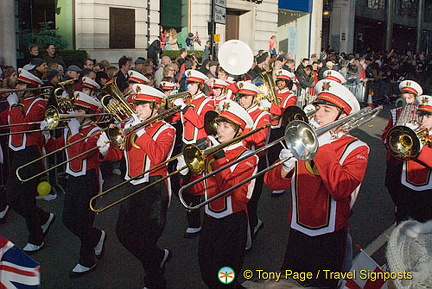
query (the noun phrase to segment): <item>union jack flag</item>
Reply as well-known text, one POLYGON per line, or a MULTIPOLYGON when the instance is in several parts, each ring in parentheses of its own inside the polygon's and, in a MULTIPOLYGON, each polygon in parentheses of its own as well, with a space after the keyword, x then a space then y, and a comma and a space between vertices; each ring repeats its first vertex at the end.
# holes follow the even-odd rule
POLYGON ((0 236, 0 289, 26 289, 39 288, 40 282, 40 271, 39 264, 36 262, 11 242, 0 236))

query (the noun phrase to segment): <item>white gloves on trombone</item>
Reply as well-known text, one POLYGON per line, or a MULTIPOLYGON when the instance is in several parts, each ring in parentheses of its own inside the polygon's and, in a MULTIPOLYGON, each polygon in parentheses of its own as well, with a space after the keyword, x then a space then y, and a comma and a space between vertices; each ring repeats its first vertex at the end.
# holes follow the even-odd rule
POLYGON ((306 105, 303 109, 303 111, 307 114, 316 110, 314 105, 313 104, 310 104, 306 105))
POLYGON ((7 100, 9 104, 10 108, 11 107, 18 104, 19 102, 19 101, 18 97, 16 93, 11 93, 7 98, 7 100))
POLYGON ((174 105, 176 106, 180 106, 180 109, 183 110, 186 106, 186 105, 183 99, 182 98, 178 98, 174 100, 174 105))
POLYGON ((270 109, 272 103, 268 100, 264 98, 265 99, 260 100, 260 104, 263 109, 270 109))
POLYGON ((406 123, 405 126, 413 130, 417 129, 418 127, 419 126, 410 122, 408 123, 406 123))
POLYGON ((80 124, 76 118, 71 118, 68 123, 68 126, 70 130, 72 136, 73 135, 78 134, 79 132, 80 124))
MULTIPOLYGON (((177 163, 176 170, 178 170, 186 166, 186 163, 184 159, 184 156, 183 155, 181 156, 177 159, 178 162, 177 163)), ((187 168, 182 169, 180 172, 181 175, 187 175, 189 171, 190 170, 186 167, 187 168)))
POLYGON ((283 148, 285 149, 282 149, 279 155, 279 158, 280 160, 288 158, 283 164, 283 167, 285 171, 289 172, 295 167, 297 160, 293 155, 290 150, 283 148))
POLYGON ((106 155, 109 149, 110 145, 109 139, 108 138, 106 134, 106 132, 102 132, 104 133, 101 133, 98 139, 97 144, 97 145, 99 148, 100 153, 104 156, 106 155))
POLYGON ((42 134, 46 140, 50 139, 51 135, 50 136, 50 131, 48 129, 48 124, 44 119, 40 124, 40 129, 42 130, 42 134))

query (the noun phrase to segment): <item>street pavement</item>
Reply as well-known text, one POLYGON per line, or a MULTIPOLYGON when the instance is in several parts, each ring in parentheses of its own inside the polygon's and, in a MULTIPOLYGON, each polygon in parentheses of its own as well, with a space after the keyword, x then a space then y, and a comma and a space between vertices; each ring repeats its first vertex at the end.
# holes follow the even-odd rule
MULTIPOLYGON (((78 238, 68 231, 61 222, 61 216, 64 194, 59 194, 57 199, 50 201, 38 201, 41 207, 56 214, 56 220, 45 240, 45 247, 31 256, 41 265, 41 288, 140 288, 144 287, 143 277, 144 273, 139 262, 121 246, 115 234, 115 226, 119 206, 114 207, 96 216, 95 226, 107 231, 108 236, 105 255, 93 272, 79 278, 71 279, 68 274, 78 261, 79 243, 78 238)), ((385 263, 385 231, 393 224, 393 204, 384 186, 385 164, 385 151, 380 138, 382 130, 386 124, 389 116, 388 106, 384 111, 370 122, 350 133, 368 143, 370 150, 368 169, 351 220, 350 229, 354 244, 366 247, 379 238, 371 250, 372 257, 380 264, 385 263)), ((278 198, 271 198, 269 188, 265 187, 259 205, 259 216, 265 225, 254 242, 253 250, 246 256, 241 275, 246 269, 255 273, 250 280, 257 281, 256 270, 275 271, 280 268, 286 246, 288 230, 287 215, 289 204, 289 192, 278 198)), ((182 238, 186 227, 185 210, 180 204, 177 197, 173 196, 169 210, 167 224, 159 245, 173 251, 173 257, 167 265, 165 275, 170 289, 202 289, 206 288, 200 277, 197 254, 198 246, 198 237, 191 239, 182 238)), ((0 234, 22 248, 26 244, 27 238, 24 220, 14 212, 10 212, 7 222, 0 226, 0 234)), ((103 187, 108 188, 122 180, 121 176, 111 175, 109 163, 102 166, 105 183, 103 187)), ((118 190, 104 198, 103 202, 109 202, 122 194, 118 190)), ((245 281, 244 277, 240 277, 241 282, 245 281)))

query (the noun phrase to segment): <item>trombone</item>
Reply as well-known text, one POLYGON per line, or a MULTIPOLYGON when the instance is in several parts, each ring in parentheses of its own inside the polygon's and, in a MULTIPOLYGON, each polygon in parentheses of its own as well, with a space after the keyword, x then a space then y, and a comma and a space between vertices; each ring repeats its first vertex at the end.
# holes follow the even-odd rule
POLYGON ((227 169, 232 166, 242 161, 255 154, 265 150, 285 140, 286 148, 290 150, 294 157, 299 160, 308 161, 312 160, 315 156, 318 150, 319 145, 317 137, 330 130, 343 131, 347 132, 350 130, 360 126, 374 118, 384 107, 380 106, 374 109, 367 107, 353 114, 318 129, 314 131, 312 127, 303 121, 299 120, 292 120, 286 127, 284 136, 254 151, 250 152, 230 163, 217 169, 201 178, 198 179, 181 187, 178 194, 181 203, 187 210, 192 211, 197 209, 227 194, 233 190, 245 184, 288 160, 290 158, 285 158, 276 162, 270 166, 230 188, 221 192, 209 199, 194 206, 189 206, 185 201, 183 197, 184 190, 196 184, 209 178, 223 170, 227 169))
POLYGON ((6 93, 10 93, 26 91, 30 91, 47 90, 49 94, 49 92, 55 88, 52 86, 44 86, 40 87, 33 88, 19 89, 0 89, 0 94, 6 93))
POLYGON ((74 145, 91 137, 95 136, 103 132, 108 128, 104 128, 97 131, 81 139, 75 141, 62 147, 42 156, 31 161, 21 166, 16 169, 16 175, 18 179, 22 182, 27 182, 44 174, 71 161, 80 157, 94 150, 99 149, 99 146, 96 146, 73 157, 68 159, 45 170, 30 177, 26 178, 25 178, 20 175, 20 170, 32 164, 40 161, 47 157, 48 157, 56 153, 74 145))

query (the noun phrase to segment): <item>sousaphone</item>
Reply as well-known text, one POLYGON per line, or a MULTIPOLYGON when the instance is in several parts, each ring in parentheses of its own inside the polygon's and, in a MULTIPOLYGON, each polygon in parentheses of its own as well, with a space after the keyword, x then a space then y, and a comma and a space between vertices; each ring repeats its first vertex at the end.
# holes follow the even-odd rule
POLYGON ((221 67, 227 72, 232 75, 241 75, 245 73, 251 69, 253 62, 253 53, 250 47, 244 42, 240 40, 229 40, 221 45, 219 49, 218 55, 218 59, 221 67))

